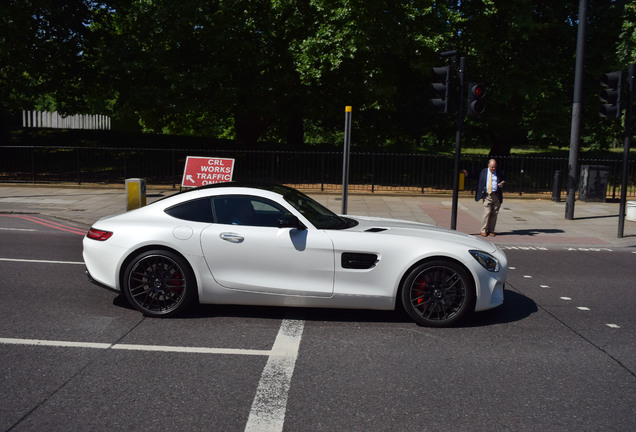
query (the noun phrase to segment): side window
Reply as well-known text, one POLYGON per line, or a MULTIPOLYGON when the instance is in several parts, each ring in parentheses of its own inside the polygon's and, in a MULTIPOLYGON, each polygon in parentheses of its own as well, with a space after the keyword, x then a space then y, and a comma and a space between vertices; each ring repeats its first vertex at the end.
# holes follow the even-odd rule
POLYGON ((203 222, 212 223, 214 220, 210 198, 203 198, 185 202, 169 208, 165 210, 165 213, 175 218, 185 220, 197 222, 203 222))
POLYGON ((239 225, 271 227, 277 227, 280 216, 288 213, 283 207, 276 203, 267 199, 251 196, 226 196, 222 197, 217 197, 213 199, 214 210, 217 223, 239 225))

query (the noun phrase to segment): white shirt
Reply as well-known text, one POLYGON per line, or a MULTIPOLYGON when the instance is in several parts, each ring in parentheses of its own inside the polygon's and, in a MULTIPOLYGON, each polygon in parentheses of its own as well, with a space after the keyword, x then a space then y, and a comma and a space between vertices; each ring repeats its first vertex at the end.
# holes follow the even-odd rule
POLYGON ((493 192, 497 191, 498 187, 498 183, 497 178, 496 171, 491 173, 489 169, 489 181, 491 181, 492 187, 492 192, 493 192))

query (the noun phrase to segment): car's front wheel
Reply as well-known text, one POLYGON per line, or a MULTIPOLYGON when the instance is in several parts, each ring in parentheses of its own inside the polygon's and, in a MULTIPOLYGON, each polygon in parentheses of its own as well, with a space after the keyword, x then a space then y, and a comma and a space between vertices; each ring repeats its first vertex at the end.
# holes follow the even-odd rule
POLYGON ((415 268, 409 273, 402 286, 402 301, 404 308, 411 318, 419 324, 434 327, 444 327, 456 324, 474 310, 475 300, 476 295, 473 281, 467 271, 461 266, 455 262, 443 260, 437 260, 424 263, 415 268))
POLYGON ((141 253, 132 260, 126 268, 123 281, 123 290, 126 297, 132 306, 147 316, 158 317, 167 317, 179 314, 196 298, 196 283, 194 275, 188 263, 181 257, 169 251, 161 250, 153 250, 141 253))

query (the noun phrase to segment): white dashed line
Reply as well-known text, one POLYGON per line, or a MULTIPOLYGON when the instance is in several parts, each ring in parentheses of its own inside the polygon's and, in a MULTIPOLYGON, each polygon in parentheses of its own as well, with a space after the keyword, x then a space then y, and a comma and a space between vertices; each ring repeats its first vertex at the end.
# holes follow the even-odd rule
POLYGON ((571 301, 573 299, 569 297, 560 297, 560 299, 567 301, 571 301))
POLYGON ((591 310, 587 307, 580 306, 576 308, 583 311, 589 311, 591 310))
POLYGON ((605 325, 611 328, 618 329, 621 327, 619 325, 615 324, 608 324, 610 323, 607 324, 605 325))
POLYGON ((524 275, 523 277, 527 279, 531 279, 533 277, 530 275, 524 275))
POLYGON ((541 288, 550 288, 550 286, 548 285, 540 285, 541 288))

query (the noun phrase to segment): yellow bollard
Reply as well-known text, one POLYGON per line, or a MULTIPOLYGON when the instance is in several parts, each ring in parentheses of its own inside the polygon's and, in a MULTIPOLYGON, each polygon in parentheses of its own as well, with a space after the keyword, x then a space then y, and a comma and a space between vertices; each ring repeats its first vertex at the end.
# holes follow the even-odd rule
POLYGON ((125 179, 126 197, 126 211, 130 210, 135 209, 142 207, 146 205, 146 181, 143 179, 135 178, 125 179))

